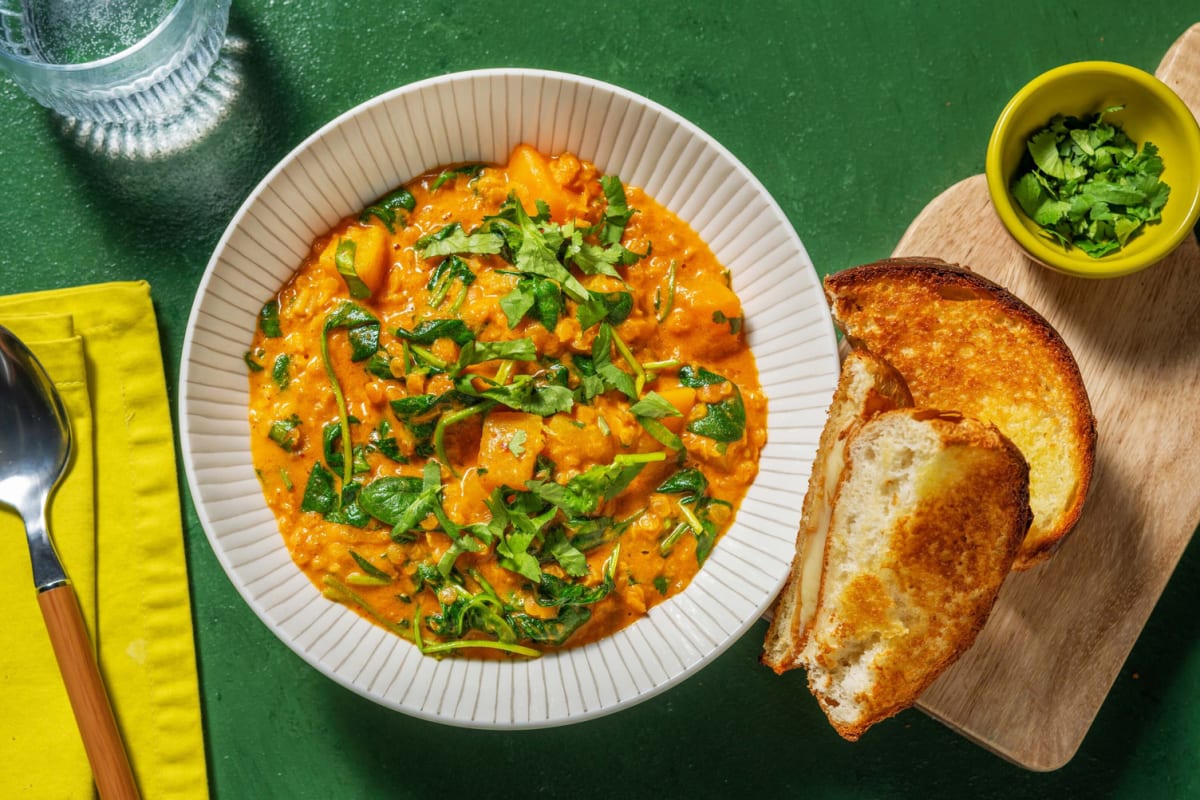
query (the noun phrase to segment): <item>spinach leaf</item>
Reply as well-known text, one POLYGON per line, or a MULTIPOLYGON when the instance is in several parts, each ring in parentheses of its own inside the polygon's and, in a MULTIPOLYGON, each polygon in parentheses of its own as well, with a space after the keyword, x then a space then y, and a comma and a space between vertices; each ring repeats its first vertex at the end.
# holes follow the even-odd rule
POLYGON ((364 573, 382 584, 390 584, 392 581, 392 576, 383 570, 373 564, 367 559, 351 549, 349 552, 352 558, 364 573))
POLYGON ((263 305, 260 311, 258 320, 260 329, 266 338, 278 338, 283 336, 279 319, 279 305, 277 299, 272 299, 263 305))
MULTIPOLYGON (((335 422, 324 426, 322 432, 323 450, 325 461, 328 467, 335 472, 344 472, 344 454, 340 448, 343 429, 341 423, 335 422)), ((360 474, 369 471, 369 465, 366 460, 365 448, 361 445, 352 445, 352 474, 360 474)), ((351 416, 348 423, 357 424, 358 420, 351 416)))
POLYGON ((408 459, 402 454, 397 439, 392 435, 392 425, 384 418, 378 424, 376 428, 370 435, 370 442, 375 449, 391 460, 401 463, 408 463, 408 459))
POLYGON ((403 422, 407 422, 428 412, 436 406, 442 398, 442 395, 426 394, 414 395, 390 400, 390 406, 398 418, 403 422))
POLYGON ((290 357, 286 354, 280 354, 275 360, 272 371, 272 378, 281 392, 287 389, 290 383, 289 366, 290 368, 290 357))
MULTIPOLYGON (((246 351, 243 356, 244 362, 251 372, 261 372, 265 369, 263 365, 254 360, 255 354, 250 351, 246 351)), ((261 358, 263 354, 260 348, 257 357, 261 358)))
POLYGON ((681 385, 691 388, 700 388, 704 386, 719 384, 725 382, 726 378, 701 367, 697 368, 686 364, 679 369, 678 378, 681 385))
POLYGON ((439 263, 434 269, 426 286, 427 291, 431 292, 429 303, 431 307, 436 308, 440 307, 448 293, 450 287, 455 280, 461 281, 461 288, 459 297, 451 308, 456 309, 465 297, 466 288, 475 282, 476 277, 467 262, 455 255, 450 255, 439 263))
POLYGON ((363 484, 356 482, 351 482, 344 485, 339 507, 325 515, 326 520, 332 522, 360 528, 366 527, 370 521, 370 517, 361 507, 358 502, 358 496, 363 484))
POLYGON ((722 443, 734 442, 742 438, 745 432, 746 414, 740 390, 733 384, 733 395, 715 404, 706 404, 706 416, 688 423, 687 430, 722 443))
POLYGON ((301 512, 318 512, 324 514, 331 512, 338 506, 338 495, 333 486, 334 477, 319 461, 314 463, 307 482, 301 506, 301 512))
POLYGON ((449 169, 441 172, 430 187, 430 192, 434 192, 447 182, 452 180, 460 176, 465 176, 474 177, 481 173, 484 168, 484 164, 468 164, 449 169))
POLYGON ((336 248, 334 260, 337 272, 341 275, 348 288, 351 297, 355 299, 364 299, 370 297, 371 293, 369 288, 358 274, 355 263, 356 257, 356 242, 352 239, 340 239, 336 248))
POLYGON ((383 379, 392 380, 396 378, 391 369, 392 358, 384 351, 378 351, 369 357, 364 369, 369 373, 383 379))
POLYGON ((660 484, 654 491, 661 493, 703 495, 707 488, 708 484, 707 480, 701 471, 695 468, 686 468, 676 472, 660 484))
POLYGON ((537 605, 545 607, 591 605, 605 598, 615 588, 615 571, 620 549, 619 543, 613 549, 603 568, 603 580, 592 588, 580 582, 569 582, 559 578, 550 573, 543 572, 536 599, 537 605))
POLYGON ((296 445, 295 429, 300 426, 301 420, 295 413, 286 419, 273 421, 267 436, 284 451, 291 452, 296 445))
POLYGON ((581 551, 586 552, 598 546, 614 541, 622 535, 641 513, 630 516, 624 520, 617 521, 610 517, 588 517, 574 518, 568 517, 567 524, 570 531, 569 538, 572 546, 581 551))
POLYGON ((378 351, 379 345, 380 324, 378 319, 363 307, 351 302, 345 301, 327 317, 323 327, 324 334, 335 329, 345 329, 351 346, 351 359, 356 362, 368 359, 378 351))
POLYGON ((549 619, 544 619, 521 613, 512 614, 510 618, 520 638, 541 644, 561 645, 591 618, 592 614, 589 608, 581 606, 564 606, 556 617, 549 619))
POLYGON ((437 319, 423 321, 410 331, 403 328, 397 328, 396 335, 401 338, 418 344, 429 345, 442 338, 448 338, 460 347, 474 340, 474 334, 461 319, 437 319))
POLYGON ((411 192, 405 188, 401 187, 383 197, 365 209, 360 216, 359 221, 365 224, 371 216, 375 216, 382 221, 390 233, 395 233, 394 225, 397 220, 403 221, 403 216, 398 212, 402 210, 410 212, 414 210, 416 202, 411 192))
POLYGON ((365 485, 359 495, 359 502, 363 509, 373 517, 391 526, 396 526, 420 496, 423 484, 422 479, 404 476, 379 478, 365 485))

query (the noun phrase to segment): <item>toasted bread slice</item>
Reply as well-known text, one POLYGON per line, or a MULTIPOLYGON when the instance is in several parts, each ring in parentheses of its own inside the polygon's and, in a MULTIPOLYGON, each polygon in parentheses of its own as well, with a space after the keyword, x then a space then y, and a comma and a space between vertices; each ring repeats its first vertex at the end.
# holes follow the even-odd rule
POLYGON ((765 641, 762 662, 780 674, 795 667, 805 631, 814 613, 823 559, 825 534, 828 528, 833 495, 845 463, 844 449, 848 437, 859 425, 883 411, 912 405, 911 396, 900 375, 887 363, 865 350, 851 351, 843 363, 838 383, 819 442, 802 508, 802 515, 791 573, 775 604, 772 622, 765 641))
POLYGON ((971 271, 933 259, 892 259, 840 272, 824 279, 825 291, 836 322, 853 344, 868 348, 891 363, 906 380, 916 406, 954 410, 995 424, 1023 453, 1031 468, 1030 489, 1034 520, 1014 566, 1023 570, 1050 556, 1078 520, 1092 476, 1096 438, 1095 420, 1078 367, 1064 340, 1044 318, 1006 290, 971 271))
POLYGON ((928 685, 971 644, 987 618, 1029 526, 1028 468, 1019 450, 993 426, 955 413, 913 409, 883 412, 861 426, 847 444, 846 465, 835 496, 816 611, 798 660, 808 673, 809 687, 838 733, 855 741, 869 726, 913 704, 928 685))

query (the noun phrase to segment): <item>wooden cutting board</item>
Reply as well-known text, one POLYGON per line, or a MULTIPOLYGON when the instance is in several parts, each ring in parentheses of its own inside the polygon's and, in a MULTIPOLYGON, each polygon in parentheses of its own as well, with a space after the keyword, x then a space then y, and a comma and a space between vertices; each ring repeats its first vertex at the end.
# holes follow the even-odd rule
MULTIPOLYGON (((991 617, 974 646, 923 695, 918 707, 973 741, 1030 770, 1053 770, 1067 763, 1076 752, 1200 520, 1200 263, 1200 250, 1194 236, 1156 267, 1125 278, 1092 281, 1059 275, 1032 262, 1008 236, 991 205, 983 175, 957 183, 930 203, 911 225, 896 248, 896 256, 933 256, 965 265, 1003 285, 1043 314, 1060 332, 1077 357, 1098 423, 1097 467, 1084 513, 1075 531, 1051 561, 1008 579, 991 617)), ((1200 27, 1197 23, 1172 46, 1155 73, 1200 117, 1200 27)))

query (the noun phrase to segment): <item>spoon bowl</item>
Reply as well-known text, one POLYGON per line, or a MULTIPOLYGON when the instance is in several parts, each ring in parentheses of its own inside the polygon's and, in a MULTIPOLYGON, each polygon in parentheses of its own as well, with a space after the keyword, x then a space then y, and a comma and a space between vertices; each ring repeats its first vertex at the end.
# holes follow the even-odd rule
POLYGON ((51 542, 47 514, 50 497, 68 468, 72 450, 72 437, 68 414, 48 374, 27 346, 8 330, 0 326, 0 418, 6 421, 0 428, 0 505, 11 506, 22 518, 26 528, 38 601, 101 799, 137 799, 138 790, 75 594, 51 542))

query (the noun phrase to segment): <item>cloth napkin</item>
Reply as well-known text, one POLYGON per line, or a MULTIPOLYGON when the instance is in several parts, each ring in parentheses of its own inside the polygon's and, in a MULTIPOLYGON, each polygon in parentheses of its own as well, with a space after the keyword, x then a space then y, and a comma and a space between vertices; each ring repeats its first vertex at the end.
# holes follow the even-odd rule
MULTIPOLYGON (((78 596, 142 795, 146 798, 204 798, 208 793, 194 644, 172 429, 156 321, 148 284, 133 281, 0 297, 0 323, 21 338, 37 356, 61 393, 72 424, 76 454, 52 500, 50 533, 78 596)), ((8 508, 0 508, 0 763, 0 798, 77 798, 94 797, 91 773, 37 603, 22 522, 8 508)))

